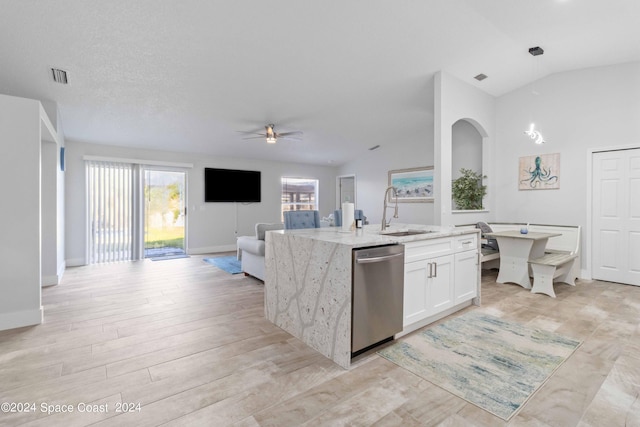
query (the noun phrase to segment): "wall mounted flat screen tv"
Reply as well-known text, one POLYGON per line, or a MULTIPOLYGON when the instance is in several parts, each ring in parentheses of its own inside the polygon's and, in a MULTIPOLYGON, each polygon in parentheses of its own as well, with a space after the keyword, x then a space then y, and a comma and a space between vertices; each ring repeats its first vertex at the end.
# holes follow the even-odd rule
POLYGON ((257 171, 205 168, 205 202, 261 202, 261 172, 257 171))

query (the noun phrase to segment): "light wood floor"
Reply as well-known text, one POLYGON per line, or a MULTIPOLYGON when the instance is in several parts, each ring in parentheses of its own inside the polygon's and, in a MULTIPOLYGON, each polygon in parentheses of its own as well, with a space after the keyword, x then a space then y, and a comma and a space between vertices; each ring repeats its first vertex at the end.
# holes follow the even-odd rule
MULTIPOLYGON (((501 426, 503 421, 374 354, 358 361, 350 370, 343 370, 263 318, 263 285, 254 279, 222 272, 196 256, 186 259, 135 262, 68 268, 61 285, 43 289, 44 325, 0 332, 0 402, 35 403, 35 412, 0 413, 0 425, 82 426, 229 425, 249 426, 352 425, 403 426, 433 425, 454 426, 501 426), (116 405, 123 403, 140 404, 139 411, 118 414, 116 405), (83 403, 108 412, 79 413, 83 403), (62 413, 57 405, 73 405, 74 413, 62 413), (41 411, 52 405, 53 415, 41 411)), ((604 282, 579 282, 576 288, 556 284, 557 299, 531 293, 515 285, 495 284, 495 273, 484 272, 482 311, 584 340, 583 344, 511 420, 509 425, 550 426, 640 426, 640 288, 604 282)))

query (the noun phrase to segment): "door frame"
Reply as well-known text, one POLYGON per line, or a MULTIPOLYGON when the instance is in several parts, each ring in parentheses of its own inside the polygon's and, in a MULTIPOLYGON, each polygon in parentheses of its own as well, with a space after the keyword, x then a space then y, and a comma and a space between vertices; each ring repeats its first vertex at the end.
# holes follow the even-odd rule
POLYGON ((144 192, 144 187, 146 183, 145 171, 154 171, 175 172, 184 174, 184 252, 188 255, 188 205, 188 170, 183 167, 175 166, 157 165, 141 164, 139 169, 138 198, 140 206, 139 213, 139 227, 137 239, 139 244, 138 248, 138 259, 145 260, 145 250, 146 242, 145 236, 146 224, 146 204, 144 192))
MULTIPOLYGON (((189 171, 195 167, 193 163, 174 162, 158 160, 139 159, 89 155, 83 155, 82 158, 86 165, 86 161, 100 161, 107 162, 126 163, 134 165, 133 179, 138 180, 134 185, 134 190, 138 191, 141 186, 140 180, 142 179, 141 173, 141 169, 145 167, 162 167, 179 169, 186 172, 185 183, 186 187, 185 192, 185 206, 188 207, 189 179, 189 171)), ((89 196, 88 177, 85 166, 85 234, 84 238, 85 250, 83 265, 89 265, 90 258, 89 253, 90 230, 88 200, 89 196)), ((142 242, 143 234, 140 230, 133 230, 133 236, 135 241, 142 242)), ((144 196, 140 194, 135 194, 131 203, 137 204, 142 203, 144 196)), ((139 258, 144 252, 144 248, 134 247, 133 251, 133 255, 139 258)), ((189 253, 187 247, 187 239, 188 213, 185 225, 185 252, 189 253)), ((136 206, 133 215, 139 216, 142 215, 140 206, 136 206)), ((141 221, 142 217, 136 220, 141 221)))
POLYGON ((341 178, 353 178, 354 189, 354 201, 353 199, 354 206, 357 206, 357 181, 356 174, 346 174, 342 175, 338 175, 336 178, 336 209, 341 209, 341 178))
POLYGON ((591 148, 587 149, 587 191, 586 204, 587 220, 585 233, 586 235, 586 244, 585 271, 582 272, 582 277, 588 280, 592 280, 593 274, 592 250, 593 232, 593 214, 592 216, 593 202, 592 196, 593 194, 593 157, 595 153, 615 151, 622 151, 636 149, 640 149, 640 143, 636 143, 634 144, 609 146, 605 147, 591 148))

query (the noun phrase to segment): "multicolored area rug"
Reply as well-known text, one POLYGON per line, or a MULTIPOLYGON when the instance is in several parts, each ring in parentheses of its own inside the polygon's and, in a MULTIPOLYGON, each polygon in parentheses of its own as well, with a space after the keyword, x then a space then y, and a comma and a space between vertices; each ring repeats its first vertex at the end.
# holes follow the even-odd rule
POLYGON ((206 258, 202 259, 208 263, 213 265, 231 274, 238 274, 242 272, 241 265, 240 261, 238 260, 236 256, 220 256, 222 257, 206 258))
POLYGON ((395 344, 379 351, 380 355, 401 367, 505 420, 509 420, 562 363, 580 346, 580 341, 542 330, 532 329, 520 324, 473 311, 404 338, 395 344))

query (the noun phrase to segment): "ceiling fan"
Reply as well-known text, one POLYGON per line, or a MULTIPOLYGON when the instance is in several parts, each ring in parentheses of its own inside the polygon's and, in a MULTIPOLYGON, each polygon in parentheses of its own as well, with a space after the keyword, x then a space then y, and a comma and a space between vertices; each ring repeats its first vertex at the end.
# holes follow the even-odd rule
POLYGON ((301 141, 303 133, 302 131, 294 131, 279 133, 275 131, 275 124, 269 124, 265 126, 265 133, 253 132, 247 132, 239 131, 239 132, 250 135, 259 135, 257 136, 249 136, 242 139, 253 139, 266 138, 266 142, 270 144, 275 144, 278 139, 301 141))

